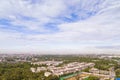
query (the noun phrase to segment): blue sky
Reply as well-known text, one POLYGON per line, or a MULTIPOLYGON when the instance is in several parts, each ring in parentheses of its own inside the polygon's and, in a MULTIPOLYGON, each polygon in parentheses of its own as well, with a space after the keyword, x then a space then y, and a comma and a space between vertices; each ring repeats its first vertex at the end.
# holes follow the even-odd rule
POLYGON ((0 3, 0 50, 3 52, 45 52, 49 51, 54 52, 67 51, 80 53, 81 52, 88 52, 86 53, 93 52, 107 53, 110 52, 119 53, 120 45, 120 36, 119 38, 120 32, 120 0, 69 0, 71 1, 63 0, 12 0, 1 0, 0 3))

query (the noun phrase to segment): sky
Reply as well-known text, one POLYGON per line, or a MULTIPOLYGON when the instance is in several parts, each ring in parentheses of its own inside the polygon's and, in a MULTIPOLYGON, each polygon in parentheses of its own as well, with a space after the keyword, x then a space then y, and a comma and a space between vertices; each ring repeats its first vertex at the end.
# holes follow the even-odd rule
POLYGON ((99 53, 119 53, 120 51, 120 0, 0 0, 0 52, 34 52, 32 53, 39 52, 59 52, 64 54, 65 52, 82 53, 94 53, 92 52, 99 53))

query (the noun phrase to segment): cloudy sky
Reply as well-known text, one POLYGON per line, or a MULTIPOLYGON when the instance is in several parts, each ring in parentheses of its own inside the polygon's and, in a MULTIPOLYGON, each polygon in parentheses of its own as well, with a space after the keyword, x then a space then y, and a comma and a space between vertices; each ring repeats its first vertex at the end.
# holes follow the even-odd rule
POLYGON ((5 51, 11 52, 15 51, 20 52, 30 52, 49 51, 53 51, 84 52, 93 52, 97 51, 98 52, 120 52, 120 0, 0 0, 0 51, 4 52, 5 51))

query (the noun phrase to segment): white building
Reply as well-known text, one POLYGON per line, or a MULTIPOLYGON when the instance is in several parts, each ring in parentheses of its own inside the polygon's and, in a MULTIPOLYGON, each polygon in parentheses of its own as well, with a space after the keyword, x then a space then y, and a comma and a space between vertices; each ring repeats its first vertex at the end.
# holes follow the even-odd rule
POLYGON ((46 71, 48 69, 45 67, 37 67, 36 73, 37 72, 46 71))
POLYGON ((42 61, 38 62, 34 62, 30 64, 37 65, 46 65, 51 66, 49 65, 56 66, 60 64, 64 62, 62 61, 42 61))
POLYGON ((30 68, 30 69, 33 73, 36 72, 36 68, 30 68))
POLYGON ((50 72, 45 72, 44 75, 46 77, 50 76, 52 73, 50 72))
POLYGON ((85 63, 73 62, 74 63, 70 63, 66 65, 65 65, 62 67, 50 68, 50 72, 51 70, 54 75, 59 75, 57 76, 61 75, 74 72, 83 70, 84 69, 90 67, 92 67, 96 64, 92 63, 85 63))

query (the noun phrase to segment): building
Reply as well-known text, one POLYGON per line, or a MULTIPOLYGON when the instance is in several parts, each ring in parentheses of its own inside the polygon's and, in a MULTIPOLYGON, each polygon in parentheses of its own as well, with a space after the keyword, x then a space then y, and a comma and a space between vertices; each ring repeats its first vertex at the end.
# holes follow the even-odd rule
POLYGON ((45 67, 37 67, 36 72, 46 71, 48 69, 45 67))
POLYGON ((30 68, 30 69, 33 73, 36 72, 36 68, 32 68, 34 67, 30 68))
POLYGON ((54 75, 59 75, 57 76, 61 75, 75 72, 80 71, 86 69, 84 68, 92 67, 96 64, 92 63, 84 63, 75 62, 67 64, 62 67, 56 67, 50 68, 50 72, 51 70, 54 75))
POLYGON ((52 73, 50 72, 45 72, 44 75, 46 77, 50 76, 52 73))
POLYGON ((34 62, 30 64, 37 65, 43 65, 52 66, 56 66, 63 63, 63 61, 42 61, 38 62, 34 62))

